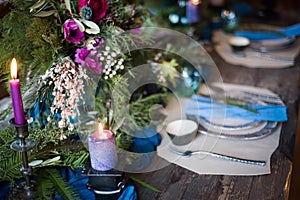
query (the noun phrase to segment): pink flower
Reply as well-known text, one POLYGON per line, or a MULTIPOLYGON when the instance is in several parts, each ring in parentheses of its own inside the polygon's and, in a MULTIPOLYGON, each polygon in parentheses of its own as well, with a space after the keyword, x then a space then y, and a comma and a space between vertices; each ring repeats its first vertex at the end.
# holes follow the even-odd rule
POLYGON ((100 74, 102 69, 102 66, 96 54, 95 50, 93 50, 89 51, 86 46, 84 47, 76 50, 75 58, 75 62, 81 64, 82 66, 87 68, 93 72, 97 74, 100 74))
POLYGON ((79 11, 80 11, 82 7, 87 6, 91 8, 92 10, 92 21, 96 22, 96 23, 100 21, 106 14, 108 7, 108 2, 107 4, 106 0, 79 0, 78 5, 78 7, 79 11))
POLYGON ((80 31, 80 30, 76 22, 70 19, 69 19, 65 21, 64 26, 64 37, 69 43, 80 44, 84 41, 84 33, 80 31))

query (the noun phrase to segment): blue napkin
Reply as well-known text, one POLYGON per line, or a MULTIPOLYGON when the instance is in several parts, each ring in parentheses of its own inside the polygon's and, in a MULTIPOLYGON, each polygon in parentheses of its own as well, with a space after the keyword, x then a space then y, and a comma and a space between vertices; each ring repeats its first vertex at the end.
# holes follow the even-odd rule
POLYGON ((152 159, 155 154, 156 148, 160 143, 161 141, 161 134, 157 133, 155 125, 150 127, 147 127, 143 129, 136 132, 135 133, 133 138, 133 142, 130 148, 129 147, 129 151, 137 153, 141 153, 141 156, 133 161, 132 165, 128 166, 132 169, 133 168, 137 171, 138 171, 142 170, 148 167, 151 162, 152 159))
POLYGON ((300 34, 300 23, 285 28, 279 29, 278 32, 280 34, 264 32, 258 31, 257 32, 253 31, 236 31, 235 34, 237 36, 247 37, 248 39, 253 40, 261 40, 274 39, 278 39, 286 37, 290 37, 299 36, 300 34))
POLYGON ((287 117, 286 106, 278 105, 255 105, 251 104, 247 105, 247 109, 231 105, 226 105, 215 101, 209 98, 204 97, 195 95, 193 95, 192 98, 186 101, 185 111, 187 115, 194 115, 200 117, 208 118, 212 117, 221 119, 225 117, 228 118, 235 118, 248 120, 271 121, 286 121, 287 117))

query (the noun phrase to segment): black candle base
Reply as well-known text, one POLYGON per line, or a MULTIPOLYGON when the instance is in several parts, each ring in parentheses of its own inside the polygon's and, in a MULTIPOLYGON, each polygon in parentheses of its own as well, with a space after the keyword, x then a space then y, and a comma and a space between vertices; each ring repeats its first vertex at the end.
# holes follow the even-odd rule
POLYGON ((124 173, 113 169, 112 170, 104 171, 100 171, 94 170, 91 166, 89 159, 88 160, 88 161, 85 166, 85 167, 82 172, 83 177, 84 176, 88 176, 89 180, 87 184, 87 189, 93 191, 95 195, 95 199, 108 200, 114 200, 119 198, 125 185, 124 182, 124 173))

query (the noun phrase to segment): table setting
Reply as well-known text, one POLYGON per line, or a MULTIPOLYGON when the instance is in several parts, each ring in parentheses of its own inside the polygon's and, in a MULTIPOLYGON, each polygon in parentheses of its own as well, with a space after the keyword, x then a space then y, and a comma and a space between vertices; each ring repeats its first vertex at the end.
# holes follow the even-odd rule
MULTIPOLYGON (((271 173, 270 168, 270 157, 278 146, 281 129, 281 123, 287 120, 286 108, 279 96, 267 89, 259 88, 251 86, 223 83, 212 83, 210 88, 204 84, 199 91, 199 96, 190 98, 172 99, 166 108, 167 118, 165 123, 167 124, 180 119, 191 120, 197 124, 196 136, 188 142, 182 144, 173 142, 172 138, 168 136, 168 124, 166 129, 162 134, 162 142, 157 151, 159 156, 169 161, 194 172, 201 174, 236 175, 246 176, 267 174, 271 173), (256 99, 263 106, 262 110, 268 109, 265 105, 271 105, 270 110, 263 113, 254 113, 255 117, 251 116, 253 113, 245 107, 241 108, 234 106, 230 108, 218 107, 213 108, 207 105, 201 105, 197 108, 197 102, 202 93, 206 96, 210 94, 214 98, 213 92, 216 87, 223 89, 228 98, 233 96, 241 98, 250 97, 251 100, 256 99), (208 153, 222 154, 217 157, 208 153), (259 120, 256 115, 263 117, 259 120), (237 110, 236 114, 233 110, 237 110), (204 153, 198 152, 205 151, 204 153)), ((183 123, 177 126, 177 132, 184 131, 183 123)), ((213 104, 208 98, 208 104, 213 104)))
POLYGON ((264 24, 254 24, 246 25, 240 24, 241 28, 232 33, 229 34, 221 30, 216 30, 213 34, 212 40, 215 44, 215 49, 222 58, 227 62, 234 65, 240 65, 251 68, 284 68, 293 66, 295 58, 299 52, 299 42, 297 38, 299 34, 299 24, 292 25, 284 28, 276 27, 264 24), (239 51, 235 50, 233 46, 238 46, 241 48, 239 51), (248 40, 245 42, 239 44, 239 40, 248 40), (236 44, 231 43, 234 39, 236 44))

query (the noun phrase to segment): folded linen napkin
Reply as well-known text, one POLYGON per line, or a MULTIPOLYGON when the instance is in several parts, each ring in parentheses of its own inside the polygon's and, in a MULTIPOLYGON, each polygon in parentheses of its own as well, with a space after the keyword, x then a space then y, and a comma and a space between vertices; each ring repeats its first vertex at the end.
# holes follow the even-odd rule
POLYGON ((245 108, 232 105, 224 104, 212 99, 203 96, 193 95, 191 99, 186 99, 185 110, 186 115, 195 115, 200 117, 209 118, 213 117, 216 118, 236 118, 248 120, 271 121, 287 121, 287 107, 282 105, 269 105, 271 104, 263 105, 259 105, 251 104, 245 105, 245 108))
POLYGON ((298 24, 297 24, 284 28, 278 30, 278 33, 265 32, 261 31, 236 31, 235 34, 237 36, 241 36, 249 38, 251 40, 262 40, 275 39, 279 39, 285 37, 294 37, 300 35, 300 23, 298 24))

